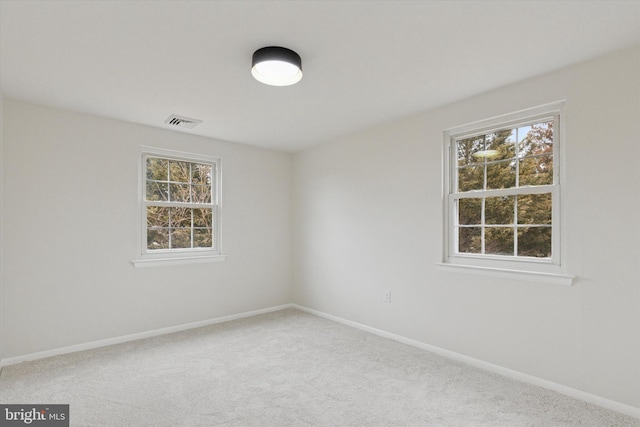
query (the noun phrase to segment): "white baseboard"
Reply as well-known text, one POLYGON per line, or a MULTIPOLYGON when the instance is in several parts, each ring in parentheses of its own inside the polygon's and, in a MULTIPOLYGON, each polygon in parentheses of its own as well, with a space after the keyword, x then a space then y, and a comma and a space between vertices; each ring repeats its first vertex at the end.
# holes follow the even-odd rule
POLYGON ((138 333, 80 344, 12 357, 0 360, 0 368, 28 361, 59 355, 102 347, 162 335, 168 334, 215 324, 253 316, 282 310, 293 307, 293 304, 283 304, 285 305, 276 306, 258 310, 231 315, 195 322, 138 333))
POLYGON ((460 362, 502 375, 509 378, 538 386, 614 411, 636 418, 640 419, 640 408, 628 405, 586 392, 497 365, 458 353, 385 331, 319 311, 296 304, 290 304, 294 308, 352 327, 386 338, 390 339, 440 355, 460 362))

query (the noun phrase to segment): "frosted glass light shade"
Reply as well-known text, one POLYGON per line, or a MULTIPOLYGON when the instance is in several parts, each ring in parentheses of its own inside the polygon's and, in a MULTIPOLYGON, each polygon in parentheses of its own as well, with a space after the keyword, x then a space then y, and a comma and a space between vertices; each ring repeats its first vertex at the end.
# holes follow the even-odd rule
POLYGON ((287 86, 292 85, 300 81, 302 77, 301 57, 296 53, 290 49, 274 46, 259 49, 253 54, 252 67, 251 72, 254 78, 264 84, 275 86, 287 86))

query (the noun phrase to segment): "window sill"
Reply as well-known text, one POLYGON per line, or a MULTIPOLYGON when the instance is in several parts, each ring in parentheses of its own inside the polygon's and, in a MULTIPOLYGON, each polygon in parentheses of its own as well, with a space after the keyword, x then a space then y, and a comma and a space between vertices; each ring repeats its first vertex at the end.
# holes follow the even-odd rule
POLYGON ((146 267, 173 265, 218 262, 226 260, 227 255, 223 254, 221 255, 199 255, 175 257, 157 258, 140 258, 131 261, 135 268, 146 267))
POLYGON ((575 276, 555 273, 541 272, 518 270, 490 267, 475 266, 443 263, 436 263, 440 270, 459 273, 485 276, 505 278, 518 280, 540 282, 568 286, 572 286, 575 279, 575 276))

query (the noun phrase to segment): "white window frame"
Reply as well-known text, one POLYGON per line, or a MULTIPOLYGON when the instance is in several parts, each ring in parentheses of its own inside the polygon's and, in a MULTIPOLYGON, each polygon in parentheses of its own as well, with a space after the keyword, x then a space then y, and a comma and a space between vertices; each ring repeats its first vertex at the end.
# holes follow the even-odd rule
POLYGON ((564 124, 564 101, 552 103, 452 128, 444 131, 443 196, 444 224, 443 249, 442 262, 438 264, 442 269, 465 273, 493 276, 570 285, 573 283, 573 276, 566 274, 563 263, 565 246, 562 222, 562 184, 564 180, 563 170, 564 124), (456 193, 457 165, 456 140, 489 133, 549 119, 554 121, 553 165, 553 184, 534 187, 522 187, 494 190, 484 190, 456 193), (455 200, 467 197, 506 196, 537 193, 552 193, 552 257, 539 259, 530 257, 461 253, 457 252, 456 218, 455 200))
MULTIPOLYGON (((138 257, 131 262, 136 267, 146 267, 150 266, 208 262, 223 261, 226 257, 222 251, 221 224, 221 203, 222 199, 221 186, 222 171, 220 158, 211 156, 145 146, 141 146, 139 158, 138 205, 140 214, 138 248, 138 257), (195 248, 147 250, 147 232, 146 217, 147 207, 150 203, 145 200, 146 188, 146 161, 148 157, 155 157, 164 159, 199 163, 212 164, 215 170, 212 187, 212 202, 211 207, 213 211, 212 225, 213 229, 213 248, 195 248)), ((184 206, 191 207, 190 203, 184 206)))

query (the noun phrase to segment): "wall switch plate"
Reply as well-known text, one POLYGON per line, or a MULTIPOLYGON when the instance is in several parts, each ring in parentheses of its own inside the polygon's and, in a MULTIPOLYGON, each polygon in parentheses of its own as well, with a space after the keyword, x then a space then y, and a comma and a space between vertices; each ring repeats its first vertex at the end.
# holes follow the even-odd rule
POLYGON ((390 303, 391 301, 391 292, 390 290, 386 290, 383 297, 383 301, 386 303, 390 303))

